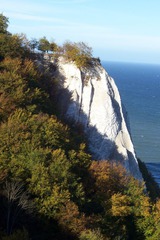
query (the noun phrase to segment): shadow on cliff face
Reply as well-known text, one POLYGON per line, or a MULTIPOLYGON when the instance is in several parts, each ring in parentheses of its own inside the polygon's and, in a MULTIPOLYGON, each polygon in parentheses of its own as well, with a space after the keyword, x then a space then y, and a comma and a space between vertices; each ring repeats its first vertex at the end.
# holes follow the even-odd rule
MULTIPOLYGON (((122 154, 118 152, 117 147, 115 143, 109 139, 107 135, 103 135, 97 130, 96 126, 94 126, 90 125, 89 120, 89 116, 88 116, 83 112, 78 103, 72 100, 72 93, 67 90, 69 89, 59 88, 56 95, 56 100, 58 109, 59 117, 59 118, 73 128, 76 129, 77 134, 82 134, 82 131, 87 140, 88 150, 91 155, 92 155, 92 159, 99 160, 115 160, 122 163, 128 170, 132 172, 132 170, 129 163, 122 154)), ((130 152, 129 154, 131 159, 134 159, 134 157, 132 153, 130 152)), ((133 163, 134 167, 135 163, 133 163)))
POLYGON ((99 74, 101 74, 103 70, 102 71, 102 66, 100 64, 100 60, 99 60, 95 58, 93 58, 93 59, 89 66, 86 67, 88 68, 84 68, 82 72, 81 70, 81 76, 84 82, 84 85, 88 83, 89 79, 94 78, 98 79, 97 80, 97 81, 101 79, 101 75, 99 74))
POLYGON ((88 131, 86 131, 86 133, 88 141, 89 146, 89 150, 94 160, 108 160, 115 161, 120 163, 125 167, 127 171, 137 178, 140 179, 141 179, 141 177, 139 171, 138 165, 136 162, 135 157, 133 154, 133 153, 126 149, 127 155, 127 157, 122 154, 118 151, 117 146, 114 141, 111 141, 111 140, 107 138, 107 136, 100 134, 96 128, 97 127, 89 126, 88 131))

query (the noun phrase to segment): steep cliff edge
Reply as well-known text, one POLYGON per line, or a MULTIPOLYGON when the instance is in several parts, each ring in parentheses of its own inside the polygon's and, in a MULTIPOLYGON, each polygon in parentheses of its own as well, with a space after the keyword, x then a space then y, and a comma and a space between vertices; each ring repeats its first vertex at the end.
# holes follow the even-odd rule
POLYGON ((98 61, 94 61, 91 67, 89 67, 81 71, 72 63, 66 62, 62 57, 58 62, 57 78, 59 78, 60 86, 60 95, 59 100, 61 107, 61 109, 66 118, 70 119, 73 123, 80 124, 83 128, 88 138, 90 151, 94 159, 101 160, 109 159, 121 161, 127 170, 138 179, 141 179, 141 173, 140 173, 130 133, 127 118, 127 114, 122 104, 119 92, 115 83, 98 61))

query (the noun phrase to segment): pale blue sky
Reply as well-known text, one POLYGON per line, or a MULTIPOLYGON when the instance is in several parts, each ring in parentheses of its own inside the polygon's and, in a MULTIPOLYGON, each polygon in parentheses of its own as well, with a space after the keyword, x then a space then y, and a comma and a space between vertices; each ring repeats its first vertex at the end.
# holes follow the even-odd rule
POLYGON ((78 41, 83 41, 92 47, 95 57, 99 57, 103 60, 156 63, 160 64, 160 0, 0 0, 0 10, 5 16, 9 17, 10 24, 9 27, 9 31, 13 33, 25 33, 29 39, 32 38, 38 38, 45 36, 50 40, 53 39, 59 44, 63 43, 65 40, 78 41))

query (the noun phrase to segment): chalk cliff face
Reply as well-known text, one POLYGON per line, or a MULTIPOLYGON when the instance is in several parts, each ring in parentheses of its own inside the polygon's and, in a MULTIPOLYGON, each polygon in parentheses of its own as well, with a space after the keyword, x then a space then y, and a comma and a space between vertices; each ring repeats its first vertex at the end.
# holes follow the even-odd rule
POLYGON ((66 118, 70 119, 74 124, 80 124, 83 128, 88 138, 90 151, 92 153, 93 159, 100 160, 117 160, 121 162, 132 175, 141 180, 141 173, 140 173, 130 133, 127 118, 127 114, 122 104, 119 92, 115 83, 98 61, 94 62, 93 66, 81 71, 72 63, 65 62, 64 59, 60 59, 58 63, 58 76, 60 83, 60 91, 61 93, 59 99, 62 111, 66 118))

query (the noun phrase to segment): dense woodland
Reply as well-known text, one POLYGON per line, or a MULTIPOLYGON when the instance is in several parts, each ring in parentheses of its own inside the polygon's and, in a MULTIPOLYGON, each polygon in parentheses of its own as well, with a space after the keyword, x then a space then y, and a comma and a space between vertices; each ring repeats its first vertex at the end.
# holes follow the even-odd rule
POLYGON ((48 51, 56 57, 63 55, 67 61, 73 61, 80 68, 86 67, 93 61, 91 48, 83 43, 75 43, 67 42, 61 47, 54 42, 50 42, 44 37, 39 40, 33 39, 29 42, 24 34, 14 35, 8 32, 8 18, 0 13, 0 240, 73 240, 125 240, 129 239, 142 240, 160 240, 160 207, 159 190, 141 160, 140 165, 146 184, 135 179, 126 173, 125 169, 118 163, 118 159, 114 162, 92 160, 87 148, 87 142, 82 132, 78 127, 73 128, 63 120, 59 118, 58 107, 55 98, 57 89, 57 81, 53 73, 53 69, 57 65, 47 64, 44 59, 40 61, 44 64, 43 72, 37 65, 37 59, 44 53, 48 51))

